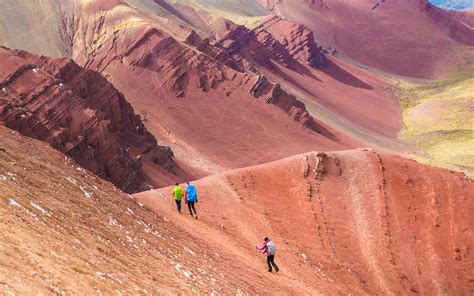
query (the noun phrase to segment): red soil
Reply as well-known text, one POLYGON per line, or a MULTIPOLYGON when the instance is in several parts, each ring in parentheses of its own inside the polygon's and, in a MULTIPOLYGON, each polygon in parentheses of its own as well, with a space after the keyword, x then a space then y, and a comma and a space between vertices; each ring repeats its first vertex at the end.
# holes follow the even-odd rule
MULTIPOLYGON (((258 259, 258 268, 265 272, 264 258, 257 258, 253 247, 266 234, 278 244, 276 262, 280 264, 281 272, 273 276, 284 282, 291 279, 295 288, 301 288, 312 294, 408 294, 412 293, 431 294, 468 294, 474 292, 474 271, 472 249, 474 245, 474 220, 471 214, 474 209, 474 183, 460 174, 424 165, 392 155, 379 154, 370 150, 352 150, 332 153, 307 153, 271 163, 211 176, 195 182, 199 193, 198 220, 188 218, 187 209, 181 217, 171 207, 169 198, 171 187, 137 194, 136 198, 158 213, 185 227, 189 233, 203 237, 216 248, 227 250, 238 264, 248 264, 258 259)), ((278 288, 269 287, 266 293, 282 293, 278 288)))
POLYGON ((75 40, 75 60, 86 67, 104 73, 127 98, 144 119, 148 129, 162 141, 170 145, 180 163, 205 172, 213 172, 260 163, 315 149, 332 150, 341 148, 332 132, 316 121, 308 114, 303 103, 266 79, 256 75, 239 71, 239 63, 231 64, 230 56, 220 55, 223 49, 206 47, 207 43, 185 28, 181 29, 188 35, 183 44, 160 29, 160 24, 135 11, 133 17, 142 19, 145 23, 127 27, 107 34, 117 21, 130 17, 130 12, 106 11, 100 17, 83 15, 79 23, 77 36, 84 39, 75 40), (105 34, 95 48, 84 48, 95 36, 105 34))
POLYGON ((293 0, 291 1, 261 1, 276 12, 297 23, 304 24, 314 32, 316 39, 325 46, 329 46, 341 53, 363 64, 391 73, 413 77, 431 78, 446 72, 463 62, 465 57, 473 57, 474 29, 450 15, 447 11, 434 7, 425 0, 407 1, 408 0, 382 1, 376 6, 377 1, 365 0, 345 2, 337 0, 315 0, 311 1, 293 0), (469 46, 470 50, 459 50, 465 46, 469 46))
MULTIPOLYGON (((148 182, 141 171, 142 160, 137 159, 138 155, 151 163, 149 170, 168 170, 170 174, 184 175, 172 159, 173 154, 169 147, 158 146, 154 137, 149 133, 124 97, 105 79, 98 73, 81 68, 69 59, 54 59, 30 54, 26 52, 0 48, 0 120, 7 126, 19 131, 23 134, 49 143, 55 148, 76 160, 79 164, 102 177, 111 181, 125 191, 135 192, 149 188, 148 182)), ((155 185, 167 185, 173 182, 160 181, 151 183, 155 185)))
POLYGON ((44 143, 21 135, 0 125, 0 295, 94 294, 173 295, 205 294, 236 295, 263 294, 268 286, 284 294, 300 294, 309 292, 293 285, 292 280, 262 275, 261 270, 252 263, 229 264, 233 259, 225 248, 221 249, 207 242, 205 238, 187 233, 183 225, 173 223, 161 215, 157 215, 117 188, 78 166, 74 161, 44 143))
MULTIPOLYGON (((282 84, 283 88, 288 90, 306 103, 314 115, 316 109, 317 115, 329 117, 333 114, 349 123, 350 129, 346 128, 347 133, 377 145, 382 144, 378 137, 396 138, 402 126, 398 101, 390 90, 392 85, 383 78, 374 74, 328 55, 323 55, 314 40, 313 35, 306 27, 289 22, 277 17, 270 17, 262 25, 253 30, 249 30, 243 27, 239 27, 229 33, 217 43, 243 64, 257 65, 259 71, 282 84)), ((331 118, 328 123, 330 126, 341 119, 331 118)), ((339 138, 347 140, 347 135, 339 138)))
POLYGON ((456 10, 452 10, 448 12, 453 16, 457 18, 472 28, 474 28, 474 10, 461 10, 463 11, 456 10))

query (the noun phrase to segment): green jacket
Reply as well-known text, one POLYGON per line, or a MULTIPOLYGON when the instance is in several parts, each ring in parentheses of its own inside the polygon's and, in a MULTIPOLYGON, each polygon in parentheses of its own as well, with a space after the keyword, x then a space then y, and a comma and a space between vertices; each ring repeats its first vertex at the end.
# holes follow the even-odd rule
POLYGON ((183 189, 179 186, 175 186, 172 192, 172 196, 173 196, 175 200, 180 201, 183 199, 184 193, 183 189))

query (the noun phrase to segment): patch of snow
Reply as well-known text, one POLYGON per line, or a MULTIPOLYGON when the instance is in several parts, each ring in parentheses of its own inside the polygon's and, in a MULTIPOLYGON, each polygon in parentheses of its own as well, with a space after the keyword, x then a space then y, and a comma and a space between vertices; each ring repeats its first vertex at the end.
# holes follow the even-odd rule
POLYGON ((77 184, 76 180, 73 178, 69 176, 67 176, 66 179, 73 184, 77 184))
POLYGON ((48 213, 49 212, 45 210, 38 205, 32 202, 31 201, 31 206, 36 209, 40 211, 43 215, 46 215, 50 217, 52 216, 48 213))
POLYGON ((37 219, 37 215, 27 209, 25 209, 25 213, 26 212, 32 216, 33 218, 37 219))
POLYGON ((133 214, 134 213, 133 210, 132 210, 129 208, 127 208, 127 213, 129 214, 133 214))
POLYGON ((236 296, 240 296, 249 295, 249 294, 243 291, 238 288, 237 288, 236 292, 236 296))
POLYGON ((10 198, 9 199, 9 204, 10 206, 14 206, 20 208, 22 208, 20 204, 19 204, 14 200, 10 198))
POLYGON ((7 88, 5 87, 3 87, 2 90, 2 92, 6 93, 7 92, 7 88))
POLYGON ((325 273, 321 268, 317 267, 315 267, 315 269, 320 275, 322 279, 329 282, 334 283, 334 280, 327 275, 325 273))
POLYGON ((110 276, 108 277, 116 281, 121 284, 123 284, 123 283, 116 275, 112 273, 108 273, 107 276, 110 276))
POLYGON ((305 254, 303 253, 299 253, 298 256, 298 257, 302 259, 302 261, 306 264, 308 259, 310 258, 305 254))
POLYGON ((39 71, 40 70, 36 67, 31 70, 35 73, 38 73, 39 71))
POLYGON ((206 271, 205 270, 201 268, 197 268, 198 271, 202 274, 206 274, 206 271))
POLYGON ((193 251, 189 248, 186 246, 184 248, 185 251, 195 256, 196 255, 194 251, 193 251))
POLYGON ((3 175, 0 175, 0 181, 6 181, 7 179, 7 177, 3 175))
POLYGON ((91 198, 93 194, 92 192, 88 192, 81 186, 80 185, 80 189, 83 193, 85 197, 90 199, 91 198))
POLYGON ((14 181, 18 180, 16 179, 17 175, 15 173, 7 172, 7 174, 10 178, 11 179, 14 181))
POLYGON ((144 204, 140 202, 138 202, 138 203, 140 207, 144 207, 144 204))
POLYGON ((26 114, 24 114, 20 115, 21 118, 25 118, 26 116, 26 114))
POLYGON ((183 273, 184 276, 188 278, 191 277, 192 272, 184 270, 180 264, 179 263, 175 265, 175 269, 179 272, 183 273))
POLYGON ((109 221, 109 225, 110 224, 117 227, 122 228, 123 228, 123 226, 109 214, 108 217, 109 221))

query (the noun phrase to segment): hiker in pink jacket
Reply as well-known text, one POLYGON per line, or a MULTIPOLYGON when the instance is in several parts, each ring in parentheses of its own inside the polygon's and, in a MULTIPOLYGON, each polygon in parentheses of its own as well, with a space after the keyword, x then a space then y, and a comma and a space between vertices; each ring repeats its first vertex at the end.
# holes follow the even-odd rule
POLYGON ((265 236, 263 245, 255 247, 259 250, 263 250, 263 254, 266 254, 267 258, 268 270, 268 272, 272 272, 272 266, 274 267, 276 272, 280 271, 274 260, 276 250, 276 246, 267 236, 266 238, 265 236))

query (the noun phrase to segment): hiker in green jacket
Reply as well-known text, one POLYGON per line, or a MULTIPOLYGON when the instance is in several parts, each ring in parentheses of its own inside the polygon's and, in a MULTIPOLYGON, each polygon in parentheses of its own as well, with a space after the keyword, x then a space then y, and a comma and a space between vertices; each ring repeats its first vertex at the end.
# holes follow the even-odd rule
POLYGON ((184 196, 184 192, 182 188, 180 187, 178 182, 176 182, 172 192, 172 196, 176 202, 178 213, 181 214, 181 202, 184 196))

